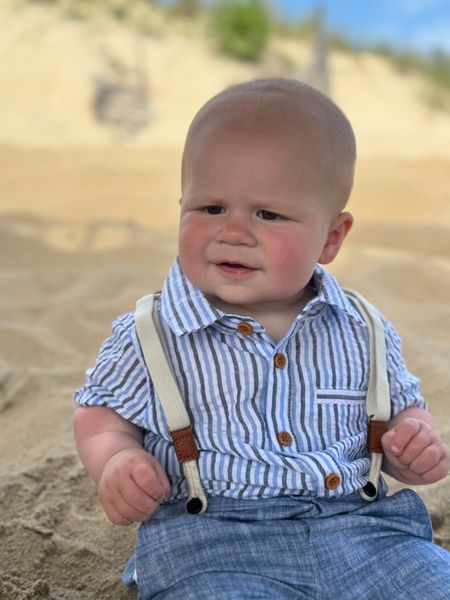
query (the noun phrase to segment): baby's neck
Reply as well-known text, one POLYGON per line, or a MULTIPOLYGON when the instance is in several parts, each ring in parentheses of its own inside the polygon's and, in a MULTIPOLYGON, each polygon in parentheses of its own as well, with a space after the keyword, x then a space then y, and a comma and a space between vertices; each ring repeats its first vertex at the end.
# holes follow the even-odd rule
POLYGON ((306 305, 315 295, 314 290, 309 287, 306 287, 295 303, 285 304, 264 304, 252 306, 248 306, 228 305, 215 298, 212 302, 216 307, 225 312, 237 314, 244 316, 250 317, 261 324, 272 339, 276 344, 280 341, 288 331, 293 321, 306 305))
POLYGON ((273 311, 269 311, 260 315, 259 318, 253 317, 263 325, 267 333, 276 344, 286 335, 293 321, 303 309, 306 305, 315 295, 314 291, 309 288, 306 288, 300 300, 297 304, 290 307, 283 307, 283 310, 273 311))

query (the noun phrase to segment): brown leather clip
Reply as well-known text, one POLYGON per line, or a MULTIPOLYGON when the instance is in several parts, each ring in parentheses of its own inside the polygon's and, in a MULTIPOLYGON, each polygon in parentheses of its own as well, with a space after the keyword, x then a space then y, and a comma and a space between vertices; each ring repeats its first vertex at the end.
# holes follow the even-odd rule
POLYGON ((180 463, 183 463, 192 460, 196 460, 199 454, 196 445, 191 426, 178 430, 170 432, 174 445, 177 457, 180 463))
POLYGON ((387 423, 380 421, 369 420, 368 429, 368 449, 370 453, 375 452, 379 453, 383 453, 383 448, 381 443, 381 439, 384 434, 387 430, 387 423))

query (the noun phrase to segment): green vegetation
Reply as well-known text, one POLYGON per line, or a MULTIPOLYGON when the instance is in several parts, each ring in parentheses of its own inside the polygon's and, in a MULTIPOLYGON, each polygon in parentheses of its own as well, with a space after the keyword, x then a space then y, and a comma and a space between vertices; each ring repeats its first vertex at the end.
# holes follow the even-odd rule
POLYGON ((411 50, 395 50, 387 44, 380 44, 369 49, 373 52, 378 54, 391 61, 400 72, 407 73, 417 73, 423 76, 427 83, 427 87, 424 93, 425 100, 432 108, 445 110, 450 108, 450 56, 443 51, 439 50, 427 55, 411 50))
POLYGON ((60 5, 61 5, 64 11, 72 18, 87 19, 96 15, 104 14, 108 14, 118 20, 126 20, 129 13, 129 7, 126 0, 65 0, 62 2, 55 2, 60 5))
MULTIPOLYGON (((38 1, 42 4, 47 4, 65 16, 75 20, 89 21, 101 17, 108 17, 120 22, 125 26, 143 34, 152 34, 159 33, 161 29, 161 24, 169 15, 169 10, 159 5, 156 0, 28 0, 32 2, 38 1)), ((198 4, 199 0, 178 0, 177 5, 180 14, 186 17, 188 12, 193 11, 198 4)))
POLYGON ((241 59, 255 61, 261 57, 267 45, 271 30, 271 17, 265 5, 259 0, 221 0, 216 3, 213 13, 212 28, 221 50, 228 54, 241 59))
POLYGON ((301 21, 289 21, 279 20, 275 15, 272 22, 273 22, 274 33, 278 34, 283 37, 292 39, 307 40, 311 38, 313 30, 313 21, 312 17, 308 17, 301 21))

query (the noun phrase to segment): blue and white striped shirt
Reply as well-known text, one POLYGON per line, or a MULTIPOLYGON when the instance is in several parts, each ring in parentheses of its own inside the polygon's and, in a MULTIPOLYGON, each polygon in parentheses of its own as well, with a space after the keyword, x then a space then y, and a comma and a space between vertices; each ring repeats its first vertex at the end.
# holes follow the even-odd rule
MULTIPOLYGON (((317 293, 294 321, 283 339, 276 345, 259 323, 250 318, 224 313, 210 305, 202 293, 184 277, 178 259, 170 271, 157 306, 172 368, 190 417, 199 451, 199 471, 207 494, 246 498, 258 498, 282 495, 339 496, 359 490, 367 481, 369 459, 366 448, 367 416, 365 403, 369 372, 367 328, 362 318, 334 278, 317 265, 312 282, 317 293), (331 486, 326 483, 330 474, 336 475, 331 486)), ((187 497, 187 485, 176 457, 161 404, 154 390, 135 331, 134 312, 120 317, 113 323, 113 335, 104 342, 94 368, 87 371, 85 385, 75 393, 75 401, 81 405, 106 406, 145 430, 144 447, 157 458, 167 472, 171 486, 170 501, 187 497)), ((402 358, 400 339, 390 324, 385 320, 388 371, 393 415, 410 406, 424 407, 418 380, 407 371, 402 358)))

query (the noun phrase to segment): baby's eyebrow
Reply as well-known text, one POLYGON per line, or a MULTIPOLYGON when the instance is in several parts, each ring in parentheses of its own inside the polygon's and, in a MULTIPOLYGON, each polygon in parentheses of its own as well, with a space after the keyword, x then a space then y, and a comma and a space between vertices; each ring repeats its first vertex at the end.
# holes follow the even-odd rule
POLYGON ((275 198, 262 198, 259 202, 255 201, 255 207, 272 212, 281 212, 286 211, 288 206, 286 202, 283 198, 275 198))
POLYGON ((226 203, 226 198, 223 197, 225 196, 217 196, 207 193, 200 193, 202 192, 195 194, 195 198, 204 203, 207 204, 213 205, 218 204, 222 204, 226 203))
POLYGON ((286 212, 288 206, 285 199, 281 197, 258 197, 250 199, 243 198, 242 200, 230 198, 226 196, 219 196, 213 193, 200 193, 195 194, 192 198, 196 203, 200 203, 204 206, 210 206, 217 205, 229 207, 233 207, 233 205, 241 206, 245 204, 252 210, 265 210, 269 212, 280 213, 286 212))

